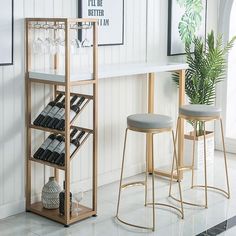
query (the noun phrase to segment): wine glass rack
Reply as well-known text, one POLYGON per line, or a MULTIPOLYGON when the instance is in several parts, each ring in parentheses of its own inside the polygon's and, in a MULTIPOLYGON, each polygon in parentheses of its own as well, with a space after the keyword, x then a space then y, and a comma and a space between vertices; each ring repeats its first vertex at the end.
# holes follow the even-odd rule
POLYGON ((25 18, 26 46, 26 71, 25 75, 26 93, 26 129, 27 127, 26 139, 26 210, 51 219, 67 226, 78 221, 92 216, 96 216, 97 212, 97 100, 98 78, 97 21, 96 19, 80 19, 58 18, 25 18), (53 168, 56 180, 59 181, 59 170, 64 171, 65 179, 65 215, 60 215, 58 209, 52 210, 43 208, 42 202, 32 202, 31 196, 32 194, 31 189, 32 185, 31 181, 32 175, 32 162, 36 162, 53 168), (65 99, 65 130, 60 130, 34 125, 31 118, 32 108, 31 100, 32 86, 35 83, 40 83, 48 86, 52 86, 54 99, 60 93, 64 95, 65 99), (79 204, 80 212, 75 215, 71 214, 70 189, 71 161, 78 156, 77 154, 89 137, 92 137, 92 203, 90 207, 79 204), (36 77, 39 73, 33 71, 31 64, 32 58, 32 31, 38 30, 64 31, 64 43, 65 57, 64 66, 64 74, 57 73, 58 67, 58 54, 53 55, 53 72, 40 72, 40 76, 36 77), (71 31, 84 29, 92 31, 92 70, 87 79, 80 79, 80 74, 76 75, 77 80, 71 81, 71 61, 72 59, 70 50, 71 44, 71 31), (37 130, 49 133, 62 135, 65 139, 65 162, 63 166, 34 158, 32 154, 32 130, 37 130), (74 123, 90 102, 92 102, 93 110, 92 129, 76 126, 74 123), (74 152, 70 155, 70 131, 74 128, 84 131, 85 135, 80 144, 74 152), (70 98, 74 95, 80 97, 84 97, 85 101, 79 111, 74 118, 70 121, 70 98), (92 95, 76 93, 71 91, 73 87, 82 85, 92 86, 92 95))

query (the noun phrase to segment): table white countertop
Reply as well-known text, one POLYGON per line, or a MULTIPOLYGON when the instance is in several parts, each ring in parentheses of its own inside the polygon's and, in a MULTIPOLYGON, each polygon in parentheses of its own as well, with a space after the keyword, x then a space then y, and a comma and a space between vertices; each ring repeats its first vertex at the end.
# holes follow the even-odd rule
MULTIPOLYGON (((166 64, 148 63, 129 63, 125 64, 118 64, 98 66, 98 79, 128 76, 151 73, 165 72, 169 72, 188 69, 188 65, 184 63, 170 63, 166 64)), ((47 80, 61 82, 65 82, 65 74, 63 71, 55 70, 29 70, 29 78, 34 79, 47 80)), ((76 72, 76 73, 72 70, 70 77, 70 80, 74 82, 75 81, 87 80, 92 79, 92 73, 82 69, 81 70, 76 72)))

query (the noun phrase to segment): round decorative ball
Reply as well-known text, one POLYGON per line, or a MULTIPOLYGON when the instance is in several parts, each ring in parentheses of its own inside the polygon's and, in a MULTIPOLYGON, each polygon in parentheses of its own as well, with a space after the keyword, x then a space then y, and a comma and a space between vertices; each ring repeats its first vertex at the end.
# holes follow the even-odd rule
POLYGON ((42 204, 44 208, 49 209, 55 209, 59 208, 59 194, 62 190, 59 184, 56 182, 55 177, 50 177, 49 180, 44 186, 42 190, 42 204))

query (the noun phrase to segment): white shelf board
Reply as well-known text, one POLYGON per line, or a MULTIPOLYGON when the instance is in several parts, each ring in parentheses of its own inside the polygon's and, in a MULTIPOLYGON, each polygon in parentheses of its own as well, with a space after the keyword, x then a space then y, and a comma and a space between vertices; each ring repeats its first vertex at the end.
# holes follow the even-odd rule
MULTIPOLYGON (((129 63, 125 64, 119 64, 99 66, 98 69, 98 79, 128 76, 151 73, 165 72, 169 72, 188 69, 188 65, 184 63, 171 63, 165 64, 145 63, 129 63)), ((29 78, 36 79, 53 81, 60 82, 65 82, 65 76, 64 72, 52 70, 39 70, 33 71, 32 69, 29 73, 29 78)), ((72 82, 92 79, 92 73, 88 72, 84 70, 80 70, 80 73, 76 74, 71 73, 70 80, 72 82)))
MULTIPOLYGON (((48 81, 61 82, 65 82, 65 74, 64 72, 51 69, 52 70, 30 70, 29 73, 29 78, 32 79, 36 79, 48 81)), ((70 76, 70 80, 73 81, 79 81, 92 79, 92 74, 88 72, 81 71, 81 73, 75 74, 72 73, 70 76)))

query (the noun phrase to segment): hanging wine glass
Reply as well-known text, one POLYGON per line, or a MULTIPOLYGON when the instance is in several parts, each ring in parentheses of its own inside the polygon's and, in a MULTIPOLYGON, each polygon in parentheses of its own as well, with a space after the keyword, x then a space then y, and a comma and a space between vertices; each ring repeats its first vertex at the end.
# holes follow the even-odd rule
POLYGON ((44 50, 45 54, 49 54, 54 55, 56 52, 56 47, 54 41, 55 40, 50 39, 52 38, 47 37, 44 42, 44 50))
POLYGON ((33 42, 32 48, 33 46, 33 52, 36 54, 42 54, 43 52, 43 40, 39 37, 37 37, 33 42))
POLYGON ((57 53, 63 55, 65 54, 65 47, 64 49, 65 42, 63 38, 61 37, 59 28, 60 26, 61 25, 57 25, 56 38, 54 39, 55 53, 57 53))
POLYGON ((89 41, 87 31, 88 31, 88 27, 86 27, 85 30, 85 38, 82 43, 82 47, 91 47, 91 42, 89 41))
POLYGON ((71 41, 71 50, 72 54, 78 54, 78 49, 81 47, 81 43, 79 39, 75 38, 71 41))

